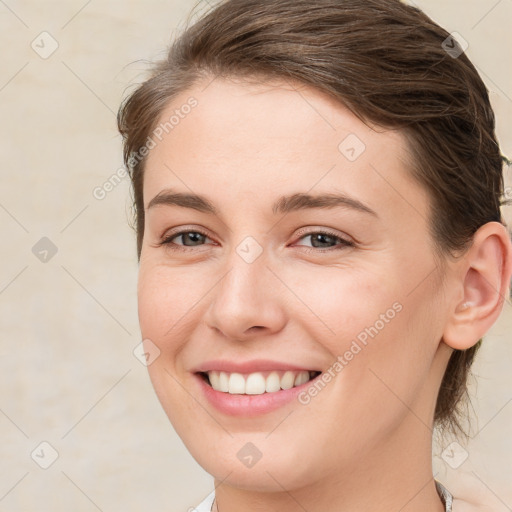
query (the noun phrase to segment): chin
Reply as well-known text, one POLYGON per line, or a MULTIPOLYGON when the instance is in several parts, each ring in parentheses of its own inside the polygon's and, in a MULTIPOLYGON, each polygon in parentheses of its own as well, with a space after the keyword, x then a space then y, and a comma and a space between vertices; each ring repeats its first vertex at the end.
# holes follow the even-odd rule
POLYGON ((312 470, 311 459, 308 464, 304 464, 305 456, 298 446, 295 450, 290 439, 280 439, 276 436, 272 442, 263 439, 266 433, 255 436, 251 434, 245 435, 235 434, 232 438, 225 434, 226 443, 221 443, 216 439, 214 450, 206 443, 197 444, 197 433, 193 439, 188 440, 187 448, 194 458, 203 469, 224 484, 247 490, 258 492, 282 492, 283 488, 290 490, 303 487, 311 483, 312 473, 318 478, 322 469, 312 470), (262 437, 261 441, 253 439, 262 437))

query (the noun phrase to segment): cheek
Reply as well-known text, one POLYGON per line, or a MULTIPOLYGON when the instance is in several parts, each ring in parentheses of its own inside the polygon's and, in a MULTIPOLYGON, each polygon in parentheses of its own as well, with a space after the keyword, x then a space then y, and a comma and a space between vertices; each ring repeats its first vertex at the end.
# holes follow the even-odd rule
POLYGON ((309 328, 311 339, 316 339, 326 346, 332 354, 338 354, 347 349, 346 343, 358 337, 363 341, 370 336, 366 331, 376 324, 377 331, 381 331, 399 314, 393 306, 400 294, 386 273, 379 269, 357 269, 347 263, 345 266, 308 268, 300 273, 295 269, 286 270, 290 274, 283 277, 301 301, 296 301, 295 312, 291 311, 291 321, 304 323, 309 328), (383 314, 385 323, 380 319, 383 314))
POLYGON ((158 342, 167 339, 175 339, 177 333, 182 332, 187 324, 194 315, 194 306, 204 297, 207 284, 203 280, 194 278, 195 273, 191 276, 190 270, 180 269, 170 269, 163 266, 142 265, 139 272, 137 293, 138 297, 138 312, 141 331, 143 337, 153 338, 158 342))
MULTIPOLYGON (((367 438, 377 440, 393 431, 410 411, 422 415, 420 411, 425 410, 423 401, 428 394, 425 388, 437 344, 429 322, 425 304, 418 304, 405 297, 393 304, 400 304, 396 311, 384 310, 384 317, 366 326, 352 340, 361 349, 349 349, 348 354, 354 351, 358 351, 346 365, 343 370, 338 389, 341 402, 339 409, 339 420, 343 421, 344 415, 341 411, 350 411, 351 425, 359 425, 374 433, 367 438), (354 401, 358 402, 359 406, 353 407, 354 401), (359 342, 362 338, 366 343, 359 342)), ((422 418, 425 424, 429 424, 430 418, 422 418)))
POLYGON ((139 322, 142 338, 155 344, 160 351, 158 356, 147 368, 153 387, 160 402, 170 421, 182 436, 187 433, 179 430, 184 418, 194 417, 193 402, 177 381, 179 373, 176 368, 180 352, 184 347, 190 331, 197 322, 194 313, 193 305, 198 301, 199 289, 191 287, 189 272, 180 272, 178 268, 172 270, 160 265, 149 265, 147 261, 140 265, 137 290, 139 322))
POLYGON ((331 371, 336 376, 328 399, 324 403, 336 403, 336 408, 330 410, 329 415, 336 417, 336 424, 365 426, 369 431, 374 430, 374 439, 395 427, 422 393, 437 346, 435 316, 432 310, 435 297, 422 290, 411 294, 407 279, 393 279, 390 273, 384 275, 358 274, 346 272, 342 275, 331 274, 331 279, 307 279, 305 292, 310 307, 329 328, 320 338, 318 330, 311 329, 311 336, 316 336, 332 355, 331 371), (328 293, 318 285, 328 286, 328 293))

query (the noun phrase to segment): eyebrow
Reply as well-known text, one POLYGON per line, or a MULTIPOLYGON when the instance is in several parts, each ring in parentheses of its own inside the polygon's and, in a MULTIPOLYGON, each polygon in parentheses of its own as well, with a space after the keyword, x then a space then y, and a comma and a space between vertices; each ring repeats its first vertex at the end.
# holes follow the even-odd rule
MULTIPOLYGON (((314 195, 303 193, 296 193, 288 196, 282 196, 273 204, 272 209, 273 214, 286 213, 307 209, 314 208, 328 209, 334 207, 343 207, 370 214, 378 218, 377 213, 368 206, 356 199, 343 194, 336 194, 326 193, 314 195)), ((170 189, 165 189, 158 193, 148 204, 147 210, 158 205, 174 205, 193 209, 205 213, 218 215, 219 211, 206 197, 191 193, 176 192, 170 189)))

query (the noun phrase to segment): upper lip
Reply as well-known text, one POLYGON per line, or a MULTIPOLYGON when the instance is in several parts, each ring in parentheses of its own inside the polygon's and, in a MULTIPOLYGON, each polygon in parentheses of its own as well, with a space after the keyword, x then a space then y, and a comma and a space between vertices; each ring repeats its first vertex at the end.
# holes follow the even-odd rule
POLYGON ((193 373, 213 371, 223 371, 229 373, 250 373, 275 370, 308 371, 322 371, 317 369, 302 365, 285 362, 269 360, 258 359, 247 361, 233 361, 217 359, 203 362, 192 370, 193 373))

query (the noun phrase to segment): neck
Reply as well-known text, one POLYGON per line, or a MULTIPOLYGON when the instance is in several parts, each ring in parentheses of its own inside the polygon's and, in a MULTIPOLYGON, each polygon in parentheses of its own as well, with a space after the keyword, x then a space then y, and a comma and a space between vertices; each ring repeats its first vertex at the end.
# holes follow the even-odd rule
POLYGON ((323 476, 306 487, 284 489, 283 485, 275 492, 263 492, 245 489, 230 485, 229 477, 223 481, 215 479, 216 497, 213 512, 235 512, 241 510, 245 512, 295 512, 305 510, 309 512, 398 512, 444 512, 445 508, 437 492, 432 471, 432 432, 425 426, 418 428, 418 418, 410 414, 388 442, 377 449, 369 451, 348 468, 334 468, 327 477, 323 476), (407 436, 403 433, 416 433, 407 436), (410 423, 415 423, 414 428, 410 423))

